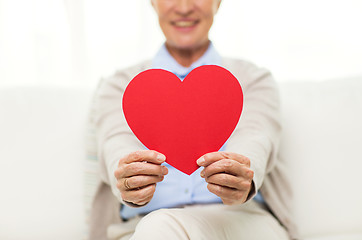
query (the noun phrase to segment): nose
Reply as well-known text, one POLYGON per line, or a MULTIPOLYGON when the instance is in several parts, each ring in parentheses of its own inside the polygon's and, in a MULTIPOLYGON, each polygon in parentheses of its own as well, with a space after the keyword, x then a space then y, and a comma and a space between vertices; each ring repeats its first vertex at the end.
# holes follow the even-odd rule
POLYGON ((175 8, 176 12, 182 15, 186 15, 190 14, 193 10, 194 0, 176 0, 176 4, 175 8))

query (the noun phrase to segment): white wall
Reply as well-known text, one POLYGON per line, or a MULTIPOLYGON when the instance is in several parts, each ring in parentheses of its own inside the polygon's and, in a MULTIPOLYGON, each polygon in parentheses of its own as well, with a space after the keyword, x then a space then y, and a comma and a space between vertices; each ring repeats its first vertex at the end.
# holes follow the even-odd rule
MULTIPOLYGON (((100 77, 110 75, 116 70, 152 56, 163 42, 163 36, 157 25, 157 19, 148 0, 0 0, 0 85, 15 85, 43 83, 61 85, 95 85, 100 77)), ((224 0, 216 17, 214 26, 211 32, 211 37, 217 48, 223 55, 248 59, 260 65, 271 69, 278 80, 319 80, 349 76, 362 75, 362 0, 305 0, 301 1, 281 0, 258 0, 250 1, 224 0)))
POLYGON ((319 79, 334 78, 342 76, 362 74, 362 0, 356 0, 264 0, 242 1, 225 0, 218 16, 213 34, 217 44, 218 48, 226 54, 238 57, 245 57, 271 69, 279 80, 308 79, 312 80, 319 79), (216 32, 223 32, 217 36, 216 32))

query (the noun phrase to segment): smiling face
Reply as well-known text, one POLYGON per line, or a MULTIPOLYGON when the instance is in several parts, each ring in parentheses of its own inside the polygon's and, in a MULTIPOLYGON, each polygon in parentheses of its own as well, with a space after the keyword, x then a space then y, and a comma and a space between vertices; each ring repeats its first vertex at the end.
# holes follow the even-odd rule
POLYGON ((158 16, 160 26, 166 38, 166 44, 172 48, 185 49, 192 49, 200 47, 208 43, 208 34, 213 22, 213 19, 219 7, 221 0, 150 0, 158 16))

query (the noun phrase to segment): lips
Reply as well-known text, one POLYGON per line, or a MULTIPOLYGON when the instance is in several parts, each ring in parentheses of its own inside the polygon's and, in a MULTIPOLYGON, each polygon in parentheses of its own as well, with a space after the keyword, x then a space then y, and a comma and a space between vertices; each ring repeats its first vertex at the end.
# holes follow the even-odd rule
POLYGON ((199 22, 199 20, 176 20, 178 21, 173 21, 170 23, 176 27, 183 28, 188 28, 196 26, 199 22))

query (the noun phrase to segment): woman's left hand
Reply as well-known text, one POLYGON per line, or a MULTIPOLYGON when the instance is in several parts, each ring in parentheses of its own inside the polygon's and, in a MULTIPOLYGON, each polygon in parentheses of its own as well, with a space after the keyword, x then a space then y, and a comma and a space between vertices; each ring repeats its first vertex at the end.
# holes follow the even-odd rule
POLYGON ((240 154, 225 152, 212 152, 204 155, 197 160, 197 165, 204 167, 200 174, 205 179, 208 184, 207 186, 208 190, 221 198, 224 204, 229 205, 240 204, 245 202, 252 187, 252 182, 254 173, 250 168, 250 160, 246 157, 240 154))

